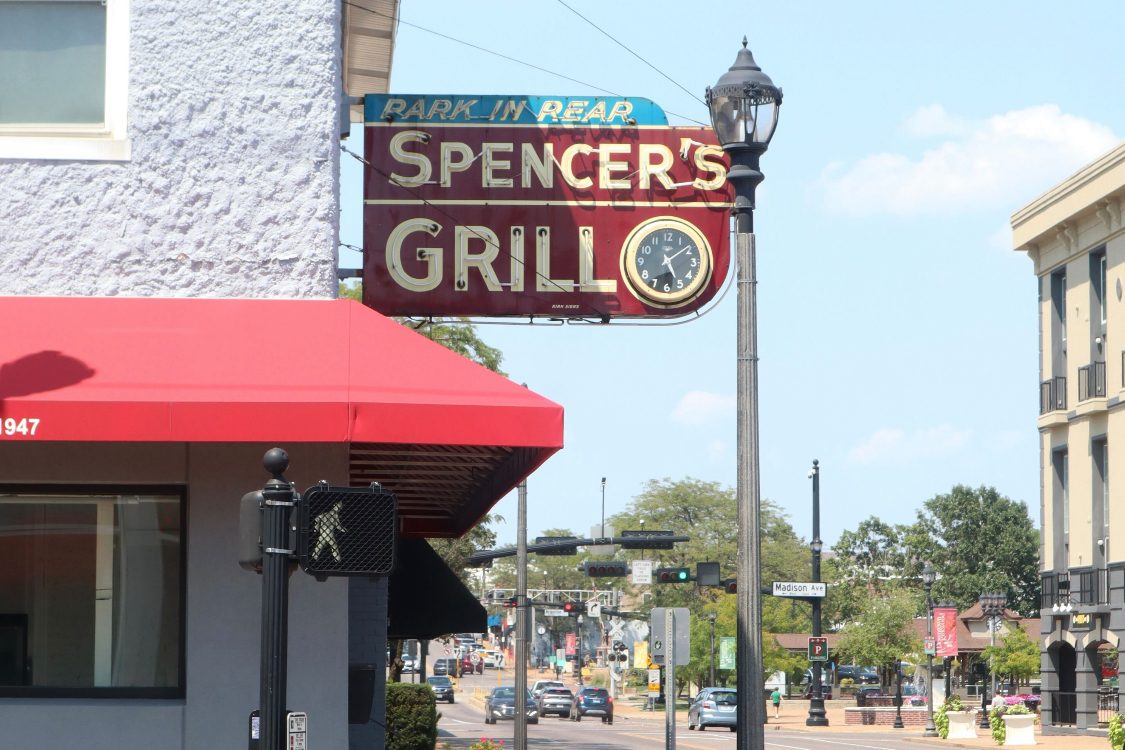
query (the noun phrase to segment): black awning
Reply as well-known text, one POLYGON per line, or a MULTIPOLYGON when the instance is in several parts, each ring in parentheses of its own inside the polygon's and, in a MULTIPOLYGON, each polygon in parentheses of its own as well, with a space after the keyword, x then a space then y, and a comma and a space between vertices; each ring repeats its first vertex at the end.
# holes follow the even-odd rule
POLYGON ((425 540, 400 538, 397 543, 395 572, 389 577, 389 607, 388 638, 404 638, 430 639, 443 635, 460 632, 483 633, 487 628, 487 613, 477 599, 425 540))

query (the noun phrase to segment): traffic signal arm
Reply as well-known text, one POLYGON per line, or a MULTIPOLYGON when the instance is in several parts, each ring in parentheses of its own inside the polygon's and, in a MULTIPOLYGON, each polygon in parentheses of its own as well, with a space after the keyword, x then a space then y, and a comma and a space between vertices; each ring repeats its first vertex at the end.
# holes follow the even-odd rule
MULTIPOLYGON (((616 537, 600 538, 579 538, 541 542, 527 545, 527 552, 532 553, 549 553, 553 551, 568 550, 572 547, 595 545, 630 545, 629 548, 642 548, 635 545, 646 543, 646 539, 635 536, 623 537, 616 537)), ((471 554, 468 559, 468 565, 473 566, 479 565, 498 558, 514 556, 518 553, 514 546, 493 550, 479 550, 471 554)), ((690 537, 686 535, 659 536, 658 540, 660 544, 685 542, 690 541, 690 537)))

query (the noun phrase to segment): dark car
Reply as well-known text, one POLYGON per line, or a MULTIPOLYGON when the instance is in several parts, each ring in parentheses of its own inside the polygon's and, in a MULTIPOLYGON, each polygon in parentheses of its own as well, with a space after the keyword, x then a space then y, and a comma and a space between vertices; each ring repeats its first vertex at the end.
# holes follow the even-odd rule
POLYGON ((541 691, 538 700, 539 713, 542 717, 553 713, 565 718, 569 715, 574 698, 574 694, 568 689, 564 687, 549 687, 541 691))
POLYGON ((584 715, 599 716, 604 723, 613 724, 613 704, 607 690, 603 688, 586 687, 579 690, 575 697, 570 710, 570 718, 574 721, 580 721, 584 715))
POLYGON ((478 657, 474 664, 473 658, 469 654, 465 654, 461 658, 459 663, 460 675, 471 674, 474 672, 478 674, 483 674, 483 661, 478 657))
POLYGON ((852 665, 839 665, 836 670, 836 679, 837 685, 845 679, 851 679, 855 685, 864 684, 879 684, 880 680, 877 668, 872 667, 852 665))
MULTIPOLYGON (((494 724, 499 719, 514 719, 517 694, 514 686, 501 686, 493 689, 485 699, 485 724, 494 724)), ((532 699, 529 691, 525 691, 525 697, 524 702, 528 724, 537 724, 539 715, 538 708, 532 699)))
POLYGON ((458 659, 450 657, 443 657, 435 660, 432 671, 434 675, 441 675, 456 676, 458 672, 458 659))
POLYGON ((434 693, 435 701, 446 701, 452 704, 455 702, 453 685, 451 679, 447 676, 431 676, 426 678, 426 682, 434 693))
MULTIPOLYGON (((822 683, 821 688, 821 698, 824 700, 832 700, 832 685, 822 683)), ((805 699, 812 699, 813 685, 810 684, 805 686, 802 697, 805 699)))

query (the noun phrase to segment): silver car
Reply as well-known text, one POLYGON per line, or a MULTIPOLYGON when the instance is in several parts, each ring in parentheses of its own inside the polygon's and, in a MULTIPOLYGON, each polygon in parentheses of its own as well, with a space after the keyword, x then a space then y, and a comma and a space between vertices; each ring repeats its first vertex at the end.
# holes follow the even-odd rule
POLYGON ((728 727, 731 732, 736 731, 737 717, 737 691, 730 688, 708 687, 702 689, 691 702, 688 711, 688 730, 698 729, 703 730, 710 726, 728 727))

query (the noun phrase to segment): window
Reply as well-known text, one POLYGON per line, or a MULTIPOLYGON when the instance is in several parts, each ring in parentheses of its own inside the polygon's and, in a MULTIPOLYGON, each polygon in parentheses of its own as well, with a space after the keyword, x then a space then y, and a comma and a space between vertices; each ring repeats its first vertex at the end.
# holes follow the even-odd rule
POLYGON ((0 0, 0 93, 0 158, 128 160, 130 146, 126 138, 126 115, 128 72, 128 0, 0 0))
POLYGON ((8 489, 0 489, 0 570, 5 578, 0 590, 0 696, 58 696, 183 697, 183 535, 184 504, 178 490, 148 488, 111 491, 101 488, 8 489))
POLYGON ((1110 523, 1108 443, 1106 439, 1102 437, 1093 440, 1091 446, 1094 469, 1094 484, 1093 488, 1095 532, 1099 532, 1097 542, 1103 562, 1109 559, 1109 521, 1110 523))

